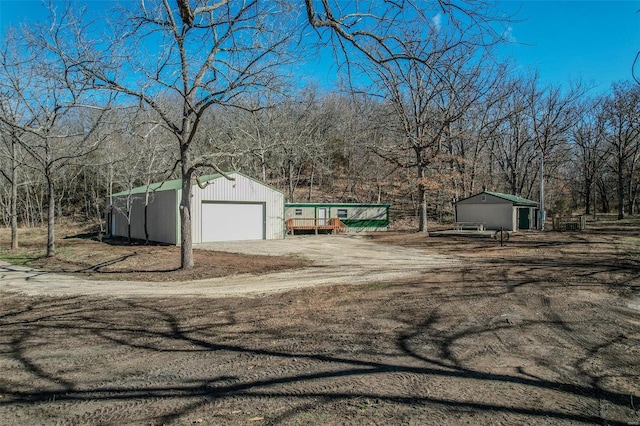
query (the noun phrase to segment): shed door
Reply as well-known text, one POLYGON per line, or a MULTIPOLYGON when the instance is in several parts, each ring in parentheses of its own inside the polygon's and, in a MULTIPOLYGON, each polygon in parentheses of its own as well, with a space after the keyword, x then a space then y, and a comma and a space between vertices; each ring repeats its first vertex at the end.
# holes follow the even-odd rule
POLYGON ((202 242, 230 241, 241 240, 259 240, 264 239, 265 232, 264 215, 265 207, 263 203, 202 203, 202 242))
POLYGON ((530 229, 530 209, 528 208, 519 208, 518 211, 518 229, 530 229))

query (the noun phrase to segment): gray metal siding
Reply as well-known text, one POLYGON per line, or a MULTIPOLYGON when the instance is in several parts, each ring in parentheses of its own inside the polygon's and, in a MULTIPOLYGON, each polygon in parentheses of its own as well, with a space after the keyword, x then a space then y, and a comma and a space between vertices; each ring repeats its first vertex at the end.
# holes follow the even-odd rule
MULTIPOLYGON (((147 226, 149 233, 149 239, 153 241, 173 244, 177 244, 175 224, 176 224, 175 191, 163 191, 150 194, 147 218, 147 226)), ((137 239, 145 239, 144 224, 144 194, 136 194, 131 196, 131 237, 137 239)), ((114 226, 112 230, 112 235, 123 237, 127 237, 128 229, 126 214, 126 196, 113 197, 113 207, 112 212, 114 226)))
POLYGON ((481 205, 475 204, 468 204, 458 203, 456 209, 456 222, 469 222, 484 223, 487 229, 500 229, 501 226, 506 230, 514 230, 515 222, 515 210, 510 203, 485 204, 481 205))
MULTIPOLYGON (((202 230, 202 221, 207 219, 202 217, 202 211, 201 206, 203 202, 211 201, 218 202, 257 202, 265 204, 265 239, 284 239, 284 219, 283 214, 284 194, 272 188, 237 173, 233 173, 228 176, 235 178, 234 182, 221 176, 202 189, 195 185, 191 203, 192 225, 192 235, 194 244, 201 242, 202 230)), ((179 198, 182 191, 178 191, 179 198)))

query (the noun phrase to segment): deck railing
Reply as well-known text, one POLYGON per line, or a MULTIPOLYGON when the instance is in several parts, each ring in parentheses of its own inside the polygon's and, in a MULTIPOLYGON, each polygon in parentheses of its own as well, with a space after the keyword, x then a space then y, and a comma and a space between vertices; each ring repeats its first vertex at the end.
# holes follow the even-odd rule
POLYGON ((320 231, 328 231, 335 234, 342 232, 346 232, 347 228, 345 224, 341 222, 339 218, 288 218, 285 222, 288 233, 295 235, 295 231, 315 231, 316 235, 320 231))

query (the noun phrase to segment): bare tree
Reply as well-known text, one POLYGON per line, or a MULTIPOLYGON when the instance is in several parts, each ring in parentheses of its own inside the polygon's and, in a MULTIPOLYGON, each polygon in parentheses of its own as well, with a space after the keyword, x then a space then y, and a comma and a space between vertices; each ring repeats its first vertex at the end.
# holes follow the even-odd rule
POLYGON ((495 11, 491 1, 456 0, 450 1, 440 0, 417 2, 410 1, 362 2, 344 2, 340 0, 305 0, 306 11, 308 22, 314 27, 325 42, 331 44, 337 57, 345 61, 348 69, 351 62, 360 61, 364 58, 371 63, 382 64, 407 60, 427 63, 433 60, 432 55, 440 55, 451 49, 457 49, 462 46, 471 47, 488 47, 504 41, 511 17, 495 11), (413 46, 430 41, 433 30, 437 31, 446 30, 450 36, 449 43, 433 46, 429 49, 417 50, 413 46), (419 29, 410 33, 406 32, 407 28, 419 29))
POLYGON ((16 102, 17 96, 29 90, 35 81, 35 74, 27 72, 27 68, 21 65, 21 61, 28 63, 34 63, 33 51, 28 50, 21 53, 18 32, 14 29, 5 35, 5 44, 0 54, 0 106, 0 131, 2 135, 4 151, 3 155, 9 162, 7 170, 2 170, 2 176, 10 183, 10 202, 11 249, 15 251, 18 247, 18 169, 23 161, 19 158, 20 146, 20 141, 26 138, 26 132, 20 128, 10 124, 22 122, 24 116, 29 114, 29 106, 22 102, 16 102))
MULTIPOLYGON (((379 154, 397 166, 415 169, 418 204, 419 231, 427 232, 427 195, 430 190, 439 190, 432 183, 443 181, 442 176, 432 179, 429 175, 430 168, 441 173, 442 169, 437 165, 445 153, 445 143, 452 135, 452 126, 477 102, 486 94, 493 80, 483 67, 481 61, 473 61, 479 54, 473 49, 465 47, 460 50, 454 49, 443 49, 445 53, 441 55, 431 55, 433 61, 426 63, 419 61, 393 62, 373 68, 375 81, 380 83, 376 89, 387 97, 393 116, 390 123, 397 142, 396 146, 391 146, 392 150, 378 150, 379 154), (412 157, 405 156, 408 151, 412 153, 412 157)), ((414 56, 428 56, 426 49, 430 50, 441 43, 446 45, 450 43, 449 37, 439 40, 441 35, 437 32, 432 35, 436 40, 416 46, 417 51, 410 50, 414 56)))
POLYGON ((571 139, 574 152, 574 158, 579 171, 579 180, 584 201, 586 214, 596 213, 594 192, 598 179, 602 174, 611 155, 609 148, 606 144, 603 122, 600 116, 601 107, 599 98, 587 102, 583 102, 579 107, 581 114, 571 131, 571 139))
POLYGON ((550 179, 569 163, 569 140, 570 132, 579 117, 578 105, 586 90, 580 85, 574 85, 564 92, 558 86, 541 87, 535 75, 531 77, 516 77, 506 84, 504 89, 508 94, 505 102, 501 102, 500 107, 504 111, 500 114, 504 117, 500 125, 496 138, 491 140, 491 158, 502 175, 503 189, 513 194, 529 198, 534 198, 539 195, 540 169, 544 163, 545 179, 550 179))
POLYGON ((191 228, 191 207, 192 179, 199 168, 209 167, 223 173, 216 164, 216 156, 206 154, 197 146, 208 143, 215 148, 215 141, 204 141, 199 130, 205 112, 213 106, 237 106, 236 102, 242 94, 268 88, 278 82, 276 71, 286 60, 284 56, 296 30, 286 27, 298 23, 288 2, 268 2, 229 0, 214 2, 197 1, 195 8, 192 1, 181 0, 171 4, 169 0, 154 0, 127 4, 113 24, 114 32, 106 36, 108 43, 91 43, 86 36, 78 42, 82 48, 75 51, 74 62, 95 80, 95 84, 129 97, 154 109, 165 127, 174 137, 182 182, 182 196, 180 204, 181 264, 183 269, 193 268, 191 228), (172 106, 158 101, 160 97, 171 96, 175 101, 172 106))
POLYGON ((491 148, 501 136, 501 127, 509 113, 509 109, 505 107, 510 95, 506 76, 510 69, 506 66, 500 66, 491 73, 494 87, 486 92, 478 102, 466 112, 462 118, 452 125, 451 134, 447 141, 448 154, 452 168, 457 172, 454 177, 458 176, 458 181, 452 182, 454 198, 469 196, 476 192, 479 185, 488 185, 493 184, 491 173, 491 148))
POLYGON ((535 179, 535 173, 532 164, 537 160, 539 153, 536 152, 535 139, 529 114, 535 107, 530 105, 539 95, 536 78, 517 78, 511 80, 504 86, 509 95, 507 99, 502 106, 504 119, 500 126, 499 136, 491 144, 492 157, 501 173, 504 184, 504 190, 514 195, 522 195, 529 183, 535 179))
POLYGON ((86 76, 58 53, 69 48, 66 36, 70 17, 68 10, 59 15, 52 13, 51 25, 34 25, 19 35, 7 39, 7 45, 11 45, 2 59, 3 77, 5 88, 11 94, 3 100, 3 111, 19 111, 19 114, 0 114, 0 121, 13 130, 13 134, 17 141, 33 160, 32 166, 42 174, 46 182, 46 194, 48 231, 46 255, 53 256, 55 252, 55 239, 56 173, 72 160, 87 154, 97 146, 96 129, 109 102, 107 98, 100 99, 101 107, 97 107, 93 98, 94 92, 86 76))
POLYGON ((19 245, 18 240, 18 215, 17 211, 18 195, 18 170, 20 163, 18 158, 20 149, 19 148, 18 138, 15 133, 15 129, 12 129, 0 122, 0 136, 3 140, 2 149, 0 156, 7 160, 7 169, 0 167, 0 174, 6 179, 10 186, 9 209, 11 236, 11 250, 17 250, 19 245))
MULTIPOLYGON (((613 85, 613 93, 603 104, 602 116, 608 141, 615 159, 616 186, 618 205, 618 219, 624 218, 625 202, 625 193, 629 185, 633 185, 633 172, 636 168, 640 152, 640 86, 627 83, 617 83, 613 85)), ((629 209, 633 212, 633 200, 629 199, 629 209)))
POLYGON ((329 40, 333 42, 334 51, 343 55, 350 76, 355 77, 353 67, 364 70, 374 83, 379 82, 377 89, 383 92, 398 120, 397 129, 414 156, 413 161, 381 152, 384 157, 401 167, 416 167, 419 211, 419 231, 427 232, 427 169, 434 159, 441 154, 442 142, 448 136, 450 125, 461 117, 465 109, 470 107, 482 94, 481 89, 471 87, 476 83, 469 75, 482 76, 474 66, 465 66, 464 61, 472 63, 478 48, 491 46, 501 41, 503 33, 494 30, 507 20, 496 19, 487 2, 410 2, 356 3, 343 6, 338 2, 306 0, 308 20, 317 29, 329 29, 329 40))
POLYGON ((119 114, 120 120, 119 138, 127 140, 120 147, 120 158, 115 163, 115 172, 120 188, 127 192, 127 196, 121 197, 123 205, 111 202, 111 206, 120 211, 126 217, 128 226, 128 242, 131 243, 131 217, 135 203, 142 202, 144 210, 144 233, 145 243, 149 244, 148 221, 148 207, 154 195, 151 185, 153 182, 165 180, 175 161, 170 154, 169 135, 161 125, 162 123, 156 115, 153 110, 137 107, 122 109, 119 114), (139 198, 141 194, 132 194, 132 189, 137 186, 144 186, 143 199, 139 198))

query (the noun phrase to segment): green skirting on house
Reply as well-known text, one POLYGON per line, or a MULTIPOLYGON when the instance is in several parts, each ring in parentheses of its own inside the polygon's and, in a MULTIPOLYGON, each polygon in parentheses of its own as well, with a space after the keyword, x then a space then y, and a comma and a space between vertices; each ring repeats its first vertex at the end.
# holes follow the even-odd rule
POLYGON ((389 225, 389 219, 381 219, 377 220, 373 219, 340 219, 347 227, 352 228, 387 228, 389 225))

